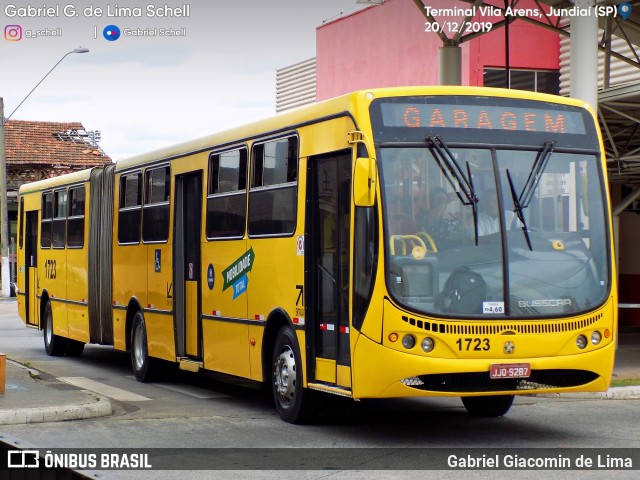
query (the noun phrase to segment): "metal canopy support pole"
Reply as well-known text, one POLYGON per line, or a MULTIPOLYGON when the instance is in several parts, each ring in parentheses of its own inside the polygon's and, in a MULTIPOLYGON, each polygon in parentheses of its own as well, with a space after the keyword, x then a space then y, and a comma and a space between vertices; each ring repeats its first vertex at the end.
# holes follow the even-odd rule
POLYGON ((440 85, 461 85, 461 64, 462 62, 461 47, 456 45, 445 45, 439 49, 439 81, 440 85))
MULTIPOLYGON (((570 34, 570 96, 587 102, 597 113, 598 103, 598 20, 594 10, 595 0, 575 0, 575 6, 581 9, 590 9, 589 15, 577 15, 571 17, 570 34)), ((616 253, 619 239, 619 216, 613 216, 613 232, 616 253)), ((618 264, 617 252, 616 254, 616 264, 618 264)))
POLYGON ((595 0, 575 0, 575 6, 584 9, 591 8, 590 15, 578 16, 571 17, 570 53, 570 97, 586 100, 595 110, 597 106, 598 68, 598 27, 597 18, 593 9, 595 0))
POLYGON ((606 17, 605 31, 604 34, 604 46, 605 50, 604 63, 603 86, 604 89, 608 89, 610 86, 611 68, 611 54, 612 40, 613 16, 610 15, 606 17))
MULTIPOLYGON (((449 38, 442 29, 438 29, 436 33, 444 45, 439 50, 439 85, 462 85, 462 79, 461 69, 462 61, 462 57, 460 45, 462 34, 464 30, 463 27, 453 38, 449 38)), ((423 0, 413 0, 426 19, 429 24, 435 25, 439 24, 436 20, 427 10, 423 0)), ((463 26, 473 18, 467 15, 462 23, 463 26)), ((474 7, 482 4, 482 0, 475 0, 474 7)))

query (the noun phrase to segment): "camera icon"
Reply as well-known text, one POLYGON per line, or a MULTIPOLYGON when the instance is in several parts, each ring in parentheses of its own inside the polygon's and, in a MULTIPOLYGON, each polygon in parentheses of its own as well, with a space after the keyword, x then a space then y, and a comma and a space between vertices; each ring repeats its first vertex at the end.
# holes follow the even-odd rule
POLYGON ((22 27, 19 25, 6 25, 4 31, 4 36, 5 40, 10 41, 20 41, 22 38, 22 27))

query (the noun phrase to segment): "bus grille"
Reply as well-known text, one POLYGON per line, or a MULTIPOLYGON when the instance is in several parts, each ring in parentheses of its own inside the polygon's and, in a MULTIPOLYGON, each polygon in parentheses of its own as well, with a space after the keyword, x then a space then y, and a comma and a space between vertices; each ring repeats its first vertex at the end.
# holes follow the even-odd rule
POLYGON ((581 320, 569 320, 550 322, 540 322, 530 321, 519 323, 502 322, 489 324, 484 322, 476 324, 444 323, 425 320, 417 320, 411 317, 403 315, 402 320, 407 323, 420 329, 436 333, 462 335, 493 335, 505 333, 532 334, 558 333, 575 331, 584 329, 592 325, 602 318, 604 314, 601 313, 581 320))
POLYGON ((525 379, 491 379, 488 372, 479 372, 425 375, 401 380, 403 384, 420 390, 442 392, 458 392, 462 393, 477 392, 540 390, 581 386, 598 378, 597 373, 581 370, 557 369, 532 371, 530 377, 525 379))

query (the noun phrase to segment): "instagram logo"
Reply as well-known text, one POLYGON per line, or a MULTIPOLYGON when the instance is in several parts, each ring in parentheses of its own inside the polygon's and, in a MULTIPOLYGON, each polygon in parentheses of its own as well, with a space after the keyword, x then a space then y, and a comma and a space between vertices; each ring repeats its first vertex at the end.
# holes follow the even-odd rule
POLYGON ((5 40, 10 41, 18 41, 22 39, 22 27, 19 25, 6 25, 4 31, 4 36, 5 40))

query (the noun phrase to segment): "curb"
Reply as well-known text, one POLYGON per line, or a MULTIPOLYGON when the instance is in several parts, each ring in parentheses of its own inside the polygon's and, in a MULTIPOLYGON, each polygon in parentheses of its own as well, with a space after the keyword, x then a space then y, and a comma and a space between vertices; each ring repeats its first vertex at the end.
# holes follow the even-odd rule
POLYGON ((593 392, 571 393, 564 393, 542 394, 537 396, 550 398, 583 399, 621 400, 629 400, 640 399, 640 386, 627 386, 625 387, 615 387, 611 388, 605 392, 593 392))
POLYGON ((602 399, 640 399, 640 386, 627 386, 625 387, 615 387, 610 389, 606 392, 603 392, 600 394, 602 399))
MULTIPOLYGON (((53 422, 87 419, 111 415, 113 412, 111 404, 108 398, 86 390, 76 390, 88 398, 79 402, 48 406, 34 407, 0 409, 0 426, 7 425, 53 422)), ((42 375, 47 376, 47 374, 34 369, 13 360, 7 358, 7 364, 26 371, 32 379, 41 379, 42 375)))
POLYGON ((110 401, 104 397, 94 396, 95 402, 90 402, 59 406, 12 409, 13 410, 0 411, 0 425, 5 425, 35 423, 54 422, 85 419, 111 415, 112 409, 110 401))

